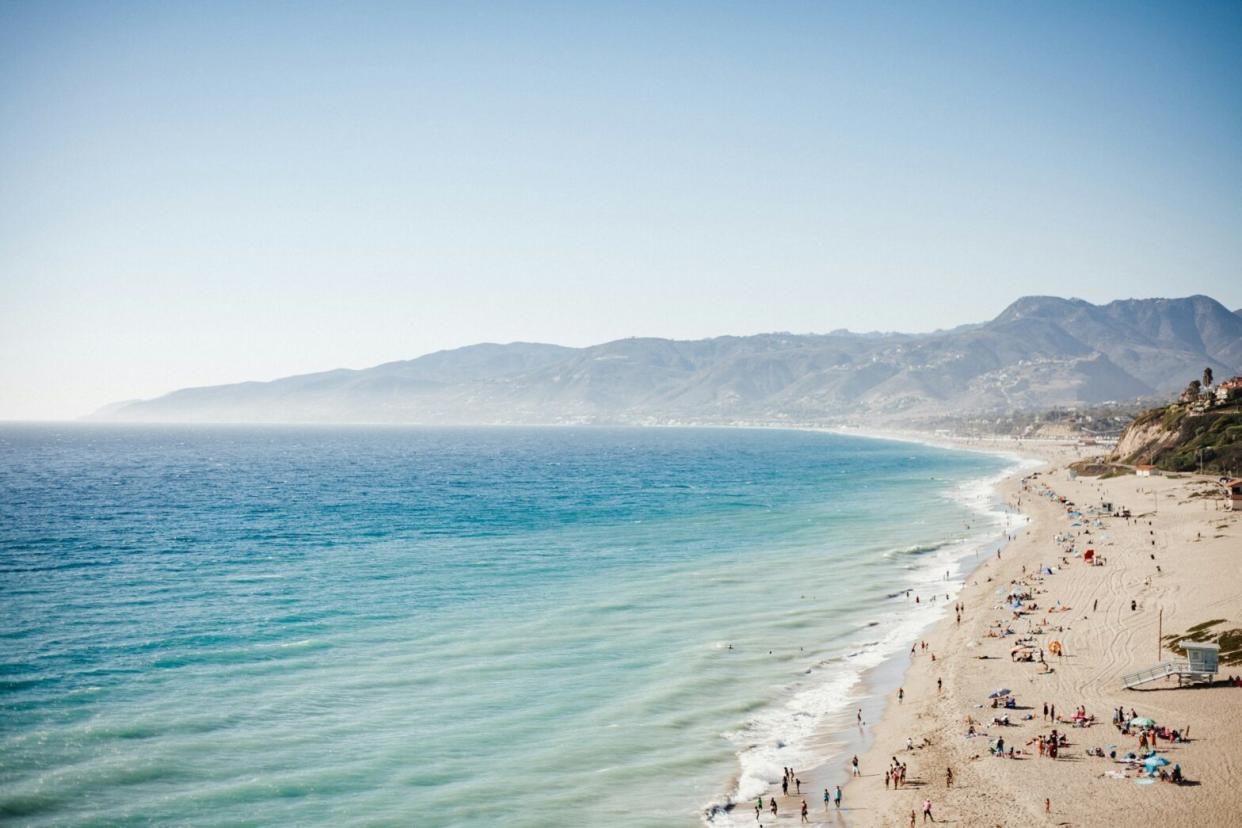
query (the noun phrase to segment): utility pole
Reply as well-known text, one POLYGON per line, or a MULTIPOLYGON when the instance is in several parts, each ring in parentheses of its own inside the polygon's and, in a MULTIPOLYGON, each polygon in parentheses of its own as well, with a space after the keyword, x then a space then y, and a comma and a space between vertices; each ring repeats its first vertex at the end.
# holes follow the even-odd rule
POLYGON ((1157 663, 1159 663, 1162 656, 1162 619, 1163 611, 1160 607, 1158 615, 1158 633, 1157 644, 1158 648, 1157 659, 1157 663))

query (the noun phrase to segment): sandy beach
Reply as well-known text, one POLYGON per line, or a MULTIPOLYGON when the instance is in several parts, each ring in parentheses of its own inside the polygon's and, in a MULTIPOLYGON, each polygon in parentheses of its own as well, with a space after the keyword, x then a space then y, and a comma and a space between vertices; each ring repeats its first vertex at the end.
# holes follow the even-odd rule
MULTIPOLYGON (((1047 463, 1033 476, 1009 478, 998 487, 1000 496, 1030 519, 999 556, 979 565, 954 601, 962 606, 960 621, 952 612, 935 623, 916 647, 897 693, 887 696, 880 721, 859 727, 854 741, 870 745, 859 757, 860 776, 851 778, 838 761, 796 772, 802 783, 801 797, 772 788, 780 807, 776 819, 765 809, 756 825, 798 824, 804 797, 813 825, 904 826, 924 823, 924 801, 930 799, 934 821, 985 826, 1124 824, 1156 817, 1170 826, 1232 825, 1242 821, 1242 792, 1235 783, 1242 750, 1242 688, 1217 685, 1178 688, 1176 679, 1161 679, 1137 689, 1123 689, 1122 676, 1176 657, 1158 638, 1221 618, 1217 631, 1242 627, 1242 514, 1225 511, 1209 476, 1076 478, 1066 466, 1084 454, 1077 446, 999 440, 956 444, 960 447, 1018 453, 1047 463), (1178 765, 1188 784, 1176 785, 1142 777, 1141 767, 1116 761, 1139 748, 1138 733, 1123 734, 1111 721, 1117 707, 1190 735, 1185 742, 1158 741, 1159 753, 1178 765), (1054 727, 1067 738, 1055 759, 1039 754, 1037 736, 1049 737, 1054 727), (1024 605, 1036 607, 1016 617, 1003 596, 1013 587, 1030 592, 1024 605), (1032 644, 1035 662, 1013 661, 1010 654, 1020 638, 1032 644), (1016 707, 993 709, 988 695, 1010 688, 1016 707), (900 790, 885 783, 894 759, 907 768, 900 790), (823 790, 844 789, 840 808, 823 802, 823 790), (988 750, 1000 736, 1013 758, 995 758, 988 750), (1084 564, 1081 553, 1089 547, 1106 561, 1101 565, 1084 564), (1100 506, 1131 510, 1131 519, 1103 515, 1100 506), (1074 714, 1081 707, 1094 724, 1075 727, 1074 714), (1063 644, 1062 656, 1051 654, 1052 641, 1063 644), (1045 716, 1044 705, 1055 708, 1056 722, 1045 716), (993 723, 1007 714, 1008 725, 993 723)), ((1242 665, 1222 665, 1219 677, 1242 674, 1242 665)))

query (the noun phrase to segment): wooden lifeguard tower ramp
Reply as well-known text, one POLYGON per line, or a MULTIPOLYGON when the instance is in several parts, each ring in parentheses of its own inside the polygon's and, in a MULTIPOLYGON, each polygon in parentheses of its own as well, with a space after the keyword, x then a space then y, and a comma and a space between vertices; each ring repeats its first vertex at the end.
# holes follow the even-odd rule
POLYGON ((1153 667, 1124 676, 1122 680, 1125 689, 1132 689, 1147 683, 1172 676, 1178 676, 1178 686, 1207 682, 1211 681, 1218 670, 1219 646, 1214 643, 1196 643, 1187 641, 1180 644, 1187 654, 1185 659, 1163 662, 1153 667))

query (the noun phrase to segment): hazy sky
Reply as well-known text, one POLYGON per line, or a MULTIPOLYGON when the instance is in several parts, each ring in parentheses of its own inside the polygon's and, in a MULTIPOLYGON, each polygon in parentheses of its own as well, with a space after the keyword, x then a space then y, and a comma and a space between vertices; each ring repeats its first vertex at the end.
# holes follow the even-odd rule
POLYGON ((110 401, 160 394, 173 388, 372 364, 480 341, 534 340, 580 345, 632 335, 692 337, 777 330, 928 330, 991 317, 1019 295, 1044 292, 1093 300, 1206 293, 1237 309, 1242 294, 1242 4, 1057 3, 454 3, 0 3, 0 418, 71 418, 110 401))

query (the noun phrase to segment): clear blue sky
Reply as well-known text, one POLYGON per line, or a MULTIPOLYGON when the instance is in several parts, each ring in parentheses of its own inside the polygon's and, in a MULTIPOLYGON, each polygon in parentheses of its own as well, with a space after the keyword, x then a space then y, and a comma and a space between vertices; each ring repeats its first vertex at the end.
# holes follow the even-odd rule
POLYGON ((1242 3, 716 3, 1 3, 0 19, 0 418, 74 417, 109 401, 157 395, 173 388, 372 364, 480 341, 536 340, 578 345, 633 335, 692 337, 777 330, 928 330, 991 317, 1023 293, 1077 296, 1091 300, 1207 293, 1236 309, 1242 294, 1242 3))

